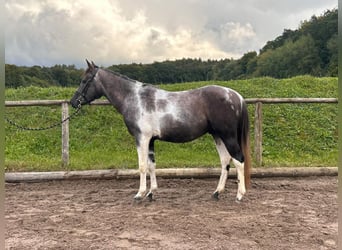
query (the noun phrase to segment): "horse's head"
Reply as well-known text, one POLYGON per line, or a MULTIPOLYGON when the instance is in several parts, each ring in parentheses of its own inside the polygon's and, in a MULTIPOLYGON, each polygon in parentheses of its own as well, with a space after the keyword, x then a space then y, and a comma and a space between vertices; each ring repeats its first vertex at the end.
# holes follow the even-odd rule
POLYGON ((89 63, 89 62, 90 61, 86 60, 88 67, 83 76, 79 87, 76 91, 75 93, 70 101, 71 105, 75 108, 79 107, 80 105, 87 104, 96 99, 102 96, 102 95, 97 77, 97 72, 98 74, 99 67, 94 64, 94 62, 89 63))

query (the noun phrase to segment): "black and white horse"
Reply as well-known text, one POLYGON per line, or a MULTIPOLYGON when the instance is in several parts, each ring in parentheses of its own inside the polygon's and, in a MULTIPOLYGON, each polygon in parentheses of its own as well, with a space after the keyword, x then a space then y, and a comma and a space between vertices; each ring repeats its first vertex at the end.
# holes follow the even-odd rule
POLYGON ((78 89, 70 101, 74 108, 88 103, 104 95, 122 116, 129 131, 135 138, 138 154, 140 177, 140 188, 134 199, 138 200, 147 197, 152 198, 153 193, 157 188, 157 184, 155 172, 154 141, 160 140, 179 143, 192 141, 208 132, 213 136, 220 159, 222 168, 220 179, 217 188, 213 194, 213 198, 218 198, 219 194, 224 190, 231 162, 236 166, 238 182, 237 200, 241 200, 250 182, 249 124, 246 104, 240 94, 231 89, 213 85, 186 91, 170 92, 156 88, 150 85, 139 82, 105 69, 99 68, 92 62, 87 62, 88 66, 78 89), (147 193, 146 174, 150 174, 150 189, 147 193))

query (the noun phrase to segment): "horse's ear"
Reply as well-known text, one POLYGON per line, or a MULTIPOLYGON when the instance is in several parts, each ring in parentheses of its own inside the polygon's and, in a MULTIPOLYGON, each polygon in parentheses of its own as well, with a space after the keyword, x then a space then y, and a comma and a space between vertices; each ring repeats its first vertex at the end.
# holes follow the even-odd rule
POLYGON ((92 61, 91 61, 92 65, 94 68, 98 68, 97 64, 96 66, 95 63, 92 61))
POLYGON ((92 66, 88 60, 86 58, 86 60, 88 67, 89 68, 93 67, 92 66))

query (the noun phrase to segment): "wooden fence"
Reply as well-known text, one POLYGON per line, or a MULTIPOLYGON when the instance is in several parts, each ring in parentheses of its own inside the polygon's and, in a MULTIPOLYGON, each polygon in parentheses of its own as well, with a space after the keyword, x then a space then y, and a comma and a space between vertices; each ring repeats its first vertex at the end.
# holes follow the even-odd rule
MULTIPOLYGON (((245 100, 249 104, 255 104, 254 131, 254 150, 255 158, 257 166, 262 166, 262 125, 263 121, 262 116, 262 108, 263 104, 279 104, 290 103, 294 104, 303 103, 338 103, 338 98, 251 98, 245 100)), ((63 120, 68 117, 69 113, 69 100, 33 100, 31 101, 6 101, 5 104, 6 107, 33 106, 52 106, 61 105, 62 111, 62 115, 61 119, 63 120)), ((62 124, 62 162, 64 166, 68 165, 69 161, 69 120, 68 120, 62 124)), ((92 101, 92 105, 112 105, 107 101, 98 100, 93 102, 92 101)))

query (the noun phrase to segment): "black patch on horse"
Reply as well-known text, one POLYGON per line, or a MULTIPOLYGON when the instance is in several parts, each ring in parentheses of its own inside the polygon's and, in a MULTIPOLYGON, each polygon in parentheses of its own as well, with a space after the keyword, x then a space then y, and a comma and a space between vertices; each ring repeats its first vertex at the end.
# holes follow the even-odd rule
POLYGON ((140 98, 142 107, 148 112, 153 112, 156 110, 156 106, 155 97, 156 90, 155 88, 147 87, 143 87, 139 93, 140 98))

